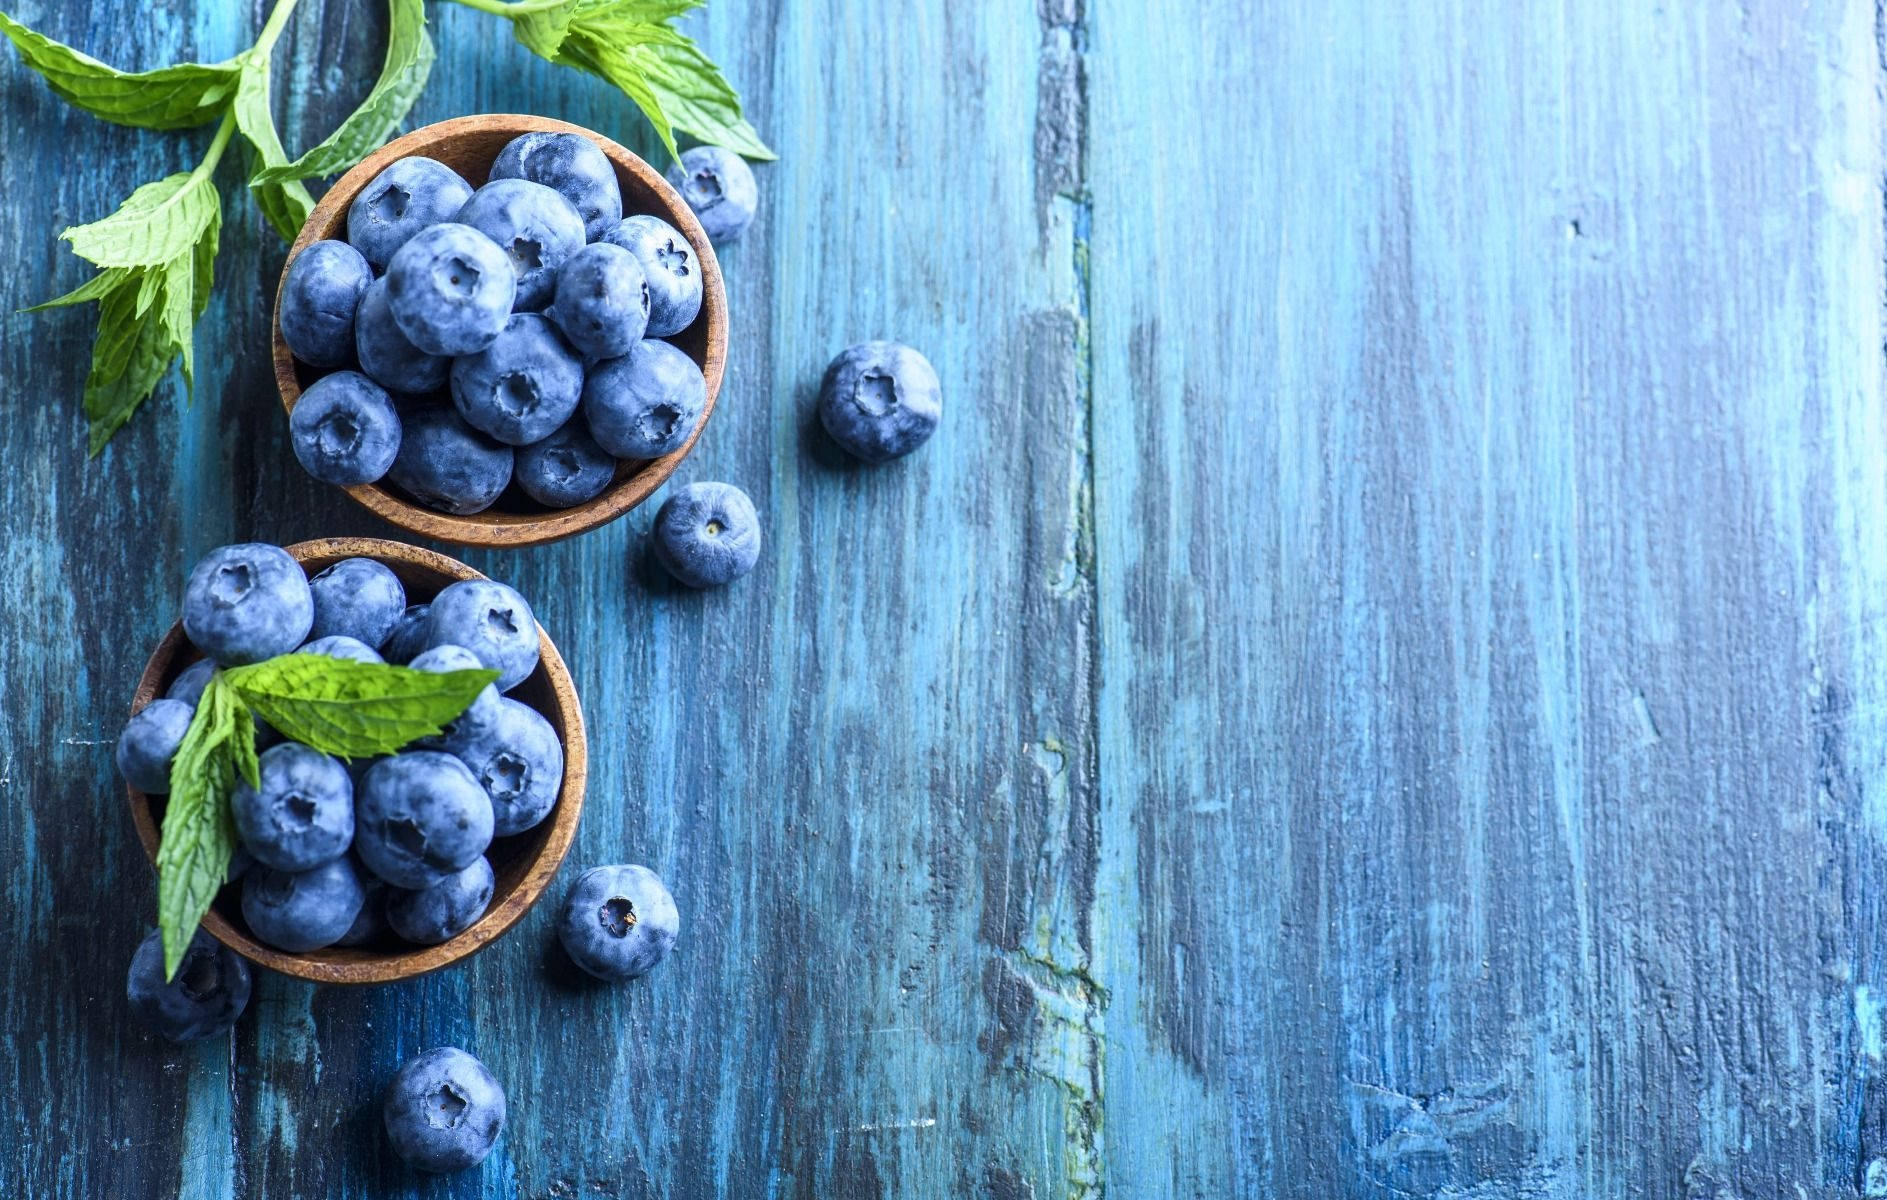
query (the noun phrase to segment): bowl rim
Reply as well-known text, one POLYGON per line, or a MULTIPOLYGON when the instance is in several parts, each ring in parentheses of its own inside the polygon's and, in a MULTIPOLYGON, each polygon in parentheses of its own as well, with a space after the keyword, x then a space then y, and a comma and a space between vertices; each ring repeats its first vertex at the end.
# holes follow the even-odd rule
MULTIPOLYGON (((280 973, 322 984, 365 985, 409 980, 459 962, 494 942, 515 925, 549 888, 573 842, 584 802, 587 778, 587 734, 573 680, 556 646, 540 625, 540 654, 556 713, 564 727, 564 775, 546 840, 509 896, 490 907, 473 926, 446 942, 367 959, 332 962, 281 951, 261 943, 211 908, 200 925, 219 942, 252 962, 280 973)), ((431 550, 388 539, 344 537, 307 540, 282 547, 297 561, 367 557, 438 572, 455 581, 489 578, 468 565, 431 550)), ((179 620, 166 632, 141 673, 130 709, 133 715, 154 699, 189 643, 179 620)), ((126 792, 139 841, 154 869, 160 834, 151 797, 126 783, 126 792)))
POLYGON ((513 137, 532 132, 576 133, 595 141, 619 172, 626 172, 658 195, 665 210, 660 214, 688 240, 700 263, 703 280, 702 320, 705 324, 705 403, 693 430, 680 448, 660 458, 644 461, 627 475, 621 473, 601 495, 580 505, 536 514, 485 512, 460 516, 408 502, 377 483, 342 487, 353 500, 396 527, 424 537, 465 546, 508 548, 546 544, 599 528, 636 507, 665 482, 694 447, 714 411, 725 373, 728 312, 723 279, 714 250, 694 213, 661 172, 626 147, 586 127, 549 117, 501 113, 456 117, 417 128, 387 143, 344 173, 315 205, 288 251, 279 277, 271 319, 271 352, 276 383, 285 411, 291 414, 303 391, 280 327, 281 297, 289 266, 312 241, 343 235, 346 209, 365 186, 396 158, 428 153, 467 134, 501 132, 513 137))

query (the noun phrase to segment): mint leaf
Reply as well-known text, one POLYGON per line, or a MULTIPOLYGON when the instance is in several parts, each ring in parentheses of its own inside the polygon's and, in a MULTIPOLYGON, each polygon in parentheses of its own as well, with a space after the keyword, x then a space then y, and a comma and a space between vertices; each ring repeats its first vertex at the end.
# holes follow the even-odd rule
POLYGON ((236 841, 229 801, 239 774, 253 786, 259 784, 253 722, 221 672, 213 674, 200 699, 193 719, 171 767, 170 787, 155 864, 158 872, 158 916, 164 949, 166 980, 173 977, 202 918, 225 880, 236 841))
MULTIPOLYGON (((287 158, 270 110, 270 57, 265 54, 258 56, 243 55, 240 80, 232 106, 236 124, 249 145, 257 173, 286 164, 287 158)), ((267 179, 253 173, 248 184, 266 219, 286 241, 295 239, 313 206, 313 199, 298 178, 267 179)))
POLYGON ((136 267, 161 265, 190 252, 209 225, 220 219, 220 201, 209 173, 189 172, 175 174, 137 188, 112 215, 98 221, 66 229, 60 236, 70 243, 75 253, 102 267, 136 267))
POLYGON ((749 158, 772 161, 777 158, 742 114, 740 98, 715 64, 691 41, 685 38, 676 43, 654 42, 637 50, 649 82, 674 126, 707 143, 724 147, 749 158))
POLYGON ((355 758, 394 753, 417 738, 436 735, 471 704, 484 687, 498 679, 498 671, 475 670, 435 673, 383 664, 357 662, 307 654, 292 654, 222 672, 231 687, 254 711, 286 737, 338 757, 355 758))
POLYGON ((232 62, 216 64, 181 64, 139 73, 124 73, 25 27, 4 13, 0 13, 0 30, 13 44, 25 64, 43 77, 53 92, 65 101, 109 122, 152 129, 181 129, 205 124, 216 119, 237 85, 237 66, 232 62))

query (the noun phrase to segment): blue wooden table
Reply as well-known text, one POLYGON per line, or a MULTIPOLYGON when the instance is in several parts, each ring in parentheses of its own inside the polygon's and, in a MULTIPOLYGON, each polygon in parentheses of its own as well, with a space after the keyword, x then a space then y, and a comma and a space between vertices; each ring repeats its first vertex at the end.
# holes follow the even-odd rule
MULTIPOLYGON (((471 963, 404 986, 344 991, 266 977, 232 1042, 172 1049, 128 1019, 121 978, 155 902, 109 758, 135 676, 200 552, 226 541, 389 531, 294 467, 265 352, 281 246, 227 172, 219 289, 201 329, 195 407, 172 384, 92 463, 76 407, 91 330, 85 310, 0 318, 1 693, 0 1196, 13 1197, 1263 1197, 1887 1197, 1887 420, 1883 368, 1883 73, 1877 7, 1862 0, 1482 0, 922 3, 718 0, 692 23, 776 148, 756 230, 724 255, 734 326, 723 402, 681 477, 737 481, 762 509, 768 546, 753 576, 712 595, 664 588, 641 556, 652 507, 570 544, 469 560, 521 586, 570 658, 592 728, 592 785, 572 865, 640 860, 668 878, 685 916, 679 952, 636 987, 579 989, 550 967, 548 908, 471 963), (505 1139, 479 1172, 428 1184, 395 1163, 376 1134, 376 1092, 405 1055, 445 1041, 484 1057, 512 1099, 505 1139), (839 347, 877 335, 922 346, 944 378, 946 422, 923 452, 880 470, 840 463, 808 418, 819 371, 839 347)), ((84 277, 56 230, 104 214, 132 184, 194 163, 201 137, 142 134, 73 114, 9 59, 0 69, 0 312, 45 298, 84 277)), ((438 4, 439 65, 412 122, 505 109, 569 118, 660 155, 621 95, 529 57, 491 16, 438 4)), ((12 0, 22 20, 125 67, 230 55, 249 43, 267 5, 12 0)), ((365 92, 385 35, 380 3, 305 0, 276 55, 290 149, 316 142, 365 92)))

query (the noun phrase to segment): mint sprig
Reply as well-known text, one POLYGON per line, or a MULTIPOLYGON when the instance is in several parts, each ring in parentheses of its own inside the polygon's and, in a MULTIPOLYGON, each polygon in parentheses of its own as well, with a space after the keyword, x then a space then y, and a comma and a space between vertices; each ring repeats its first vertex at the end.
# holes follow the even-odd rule
POLYGON ((394 753, 417 738, 437 735, 499 677, 498 671, 478 669, 439 673, 293 653, 250 665, 213 672, 170 770, 170 789, 157 857, 159 925, 163 936, 166 979, 173 977, 201 920, 225 880, 236 841, 229 803, 239 778, 259 787, 259 768, 254 742, 254 718, 259 716, 292 740, 334 756, 352 758, 394 753))

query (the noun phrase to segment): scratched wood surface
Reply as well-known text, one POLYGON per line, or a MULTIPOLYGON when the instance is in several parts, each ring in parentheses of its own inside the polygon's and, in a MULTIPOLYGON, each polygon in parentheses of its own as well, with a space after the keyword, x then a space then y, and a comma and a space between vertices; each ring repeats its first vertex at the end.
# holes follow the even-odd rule
MULTIPOLYGON (((524 588, 569 656, 591 723, 594 781, 572 865, 641 860, 669 879, 686 922, 675 958, 636 987, 583 987, 551 953, 548 909, 467 966, 396 988, 327 991, 268 976, 232 1043, 175 1050, 128 1022, 121 973, 154 902, 108 758, 132 682, 196 555, 226 540, 387 531, 294 467, 267 372, 267 303, 283 251, 233 184, 194 409, 170 385, 97 462, 85 463, 76 407, 90 327, 81 314, 0 318, 0 693, 0 850, 9 866, 0 922, 0 1196, 379 1197, 1887 1197, 1887 594, 1880 30, 1861 0, 1362 3, 1111 0, 900 4, 719 0, 694 23, 784 160, 762 170, 762 219, 723 259, 735 322, 724 403, 681 477, 738 481, 766 514, 767 550, 751 578, 716 595, 675 592, 642 557, 649 510, 571 544, 470 560, 524 588), (427 1183, 390 1161, 376 1133, 375 1093, 406 1054, 443 1041, 480 1054, 512 1098, 506 1137, 479 1172, 427 1183), (848 467, 808 420, 817 374, 838 347, 869 335, 905 338, 929 352, 947 389, 945 427, 922 453, 882 470, 848 467)), ((52 235, 194 157, 193 140, 112 128, 66 110, 10 61, 0 69, 0 313, 66 288, 82 274, 52 235)), ((656 149, 619 95, 528 58, 493 17, 439 4, 440 61, 414 122, 491 109, 544 112, 656 149)), ((245 47, 265 6, 14 0, 25 21, 127 67, 245 47)), ((290 148, 316 140, 362 94, 385 33, 377 4, 305 0, 277 57, 290 148)))

